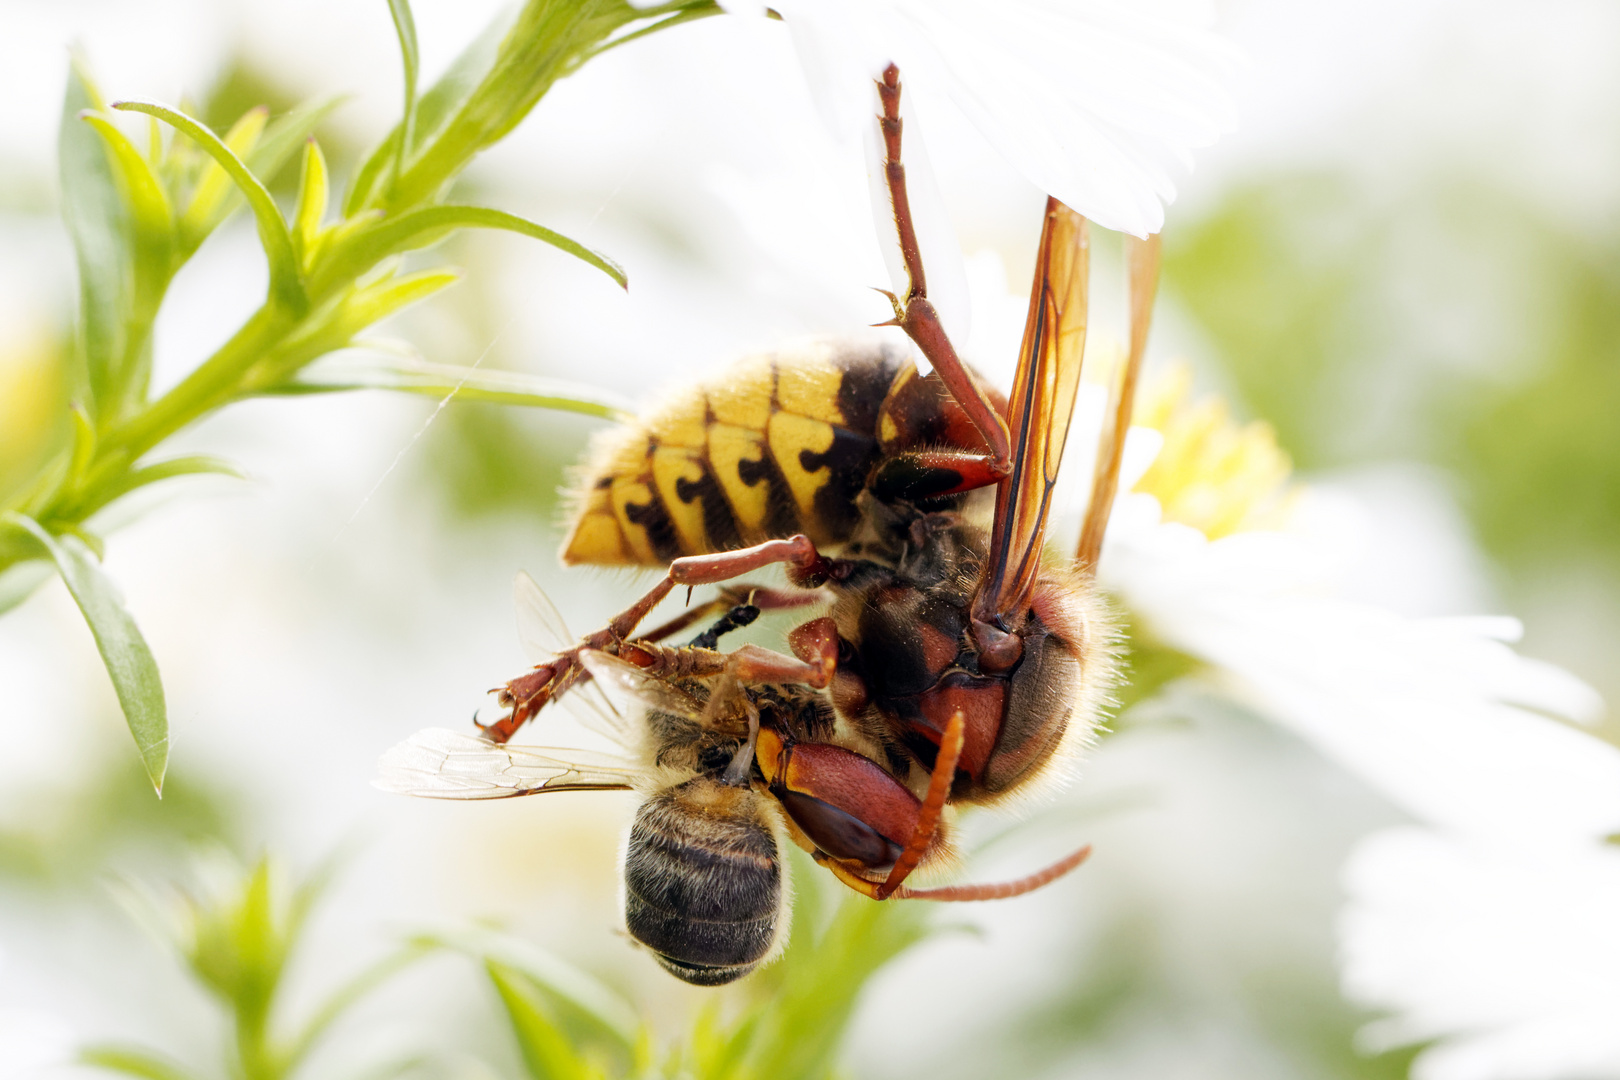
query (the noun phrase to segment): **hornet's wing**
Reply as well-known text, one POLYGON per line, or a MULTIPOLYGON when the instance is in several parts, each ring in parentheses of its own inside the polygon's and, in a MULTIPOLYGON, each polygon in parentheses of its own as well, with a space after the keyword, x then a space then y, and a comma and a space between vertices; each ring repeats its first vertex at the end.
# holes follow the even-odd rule
POLYGON ((1087 322, 1089 248, 1085 219, 1054 198, 1048 199, 1023 343, 1006 416, 1014 455, 1012 472, 998 484, 995 518, 984 573, 973 607, 974 619, 1015 631, 1029 610, 1032 590, 1039 573, 1044 533, 1079 385, 1087 322))

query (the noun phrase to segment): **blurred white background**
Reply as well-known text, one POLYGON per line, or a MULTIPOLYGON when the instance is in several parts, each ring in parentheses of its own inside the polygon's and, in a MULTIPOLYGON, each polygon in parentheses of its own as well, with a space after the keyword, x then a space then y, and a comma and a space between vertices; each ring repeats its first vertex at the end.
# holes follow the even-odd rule
MULTIPOLYGON (((705 995, 668 979, 618 934, 615 852, 634 801, 611 793, 473 806, 408 801, 368 787, 378 753, 420 726, 465 726, 485 690, 522 671, 509 598, 514 571, 528 568, 581 630, 637 594, 641 578, 556 568, 555 492, 595 422, 452 404, 429 424, 433 401, 366 393, 237 405, 183 437, 183 446, 240 462, 252 481, 188 480, 110 540, 107 559, 164 670, 174 744, 167 808, 192 806, 186 830, 309 865, 344 845, 355 851, 299 963, 297 986, 328 982, 421 921, 492 917, 625 987, 673 1034, 705 995)), ((1548 228, 1611 244, 1620 220, 1620 7, 1599 0, 1374 2, 1230 0, 1210 14, 1249 57, 1238 87, 1242 128, 1202 155, 1167 218, 1171 259, 1151 356, 1191 358, 1201 385, 1226 392, 1241 413, 1271 417, 1320 489, 1352 491, 1361 505, 1350 594, 1414 615, 1479 613, 1511 605, 1530 617, 1528 648, 1613 691, 1620 591, 1609 555, 1480 548, 1466 486, 1433 430, 1448 380, 1507 387, 1537 379, 1549 303, 1534 249, 1475 237, 1486 256, 1466 259, 1412 207, 1436 179, 1463 176, 1548 228), (1254 189, 1300 175, 1332 178, 1361 215, 1286 217, 1297 252, 1338 254, 1375 220, 1405 257, 1391 278, 1374 255, 1359 266, 1386 290, 1358 310, 1378 332, 1350 337, 1376 350, 1323 376, 1354 384, 1317 446, 1289 442, 1317 413, 1301 398, 1290 428, 1205 312, 1179 287, 1176 236, 1211 229, 1254 189), (1398 428, 1387 453, 1357 433, 1398 428)), ((972 866, 977 877, 1005 874, 1084 838, 1098 855, 1076 876, 1027 899, 939 914, 983 933, 943 935, 901 958, 868 989, 846 1058, 859 1076, 1403 1076, 1405 1056, 1358 1057, 1350 1037, 1366 1016, 1340 1001, 1332 954, 1339 871, 1352 841, 1400 815, 1311 750, 1198 687, 1182 686, 1139 710, 1091 758, 1062 815, 972 866)), ((507 235, 473 235, 447 249, 467 279, 388 328, 431 360, 509 367, 596 383, 641 400, 720 361, 803 334, 849 331, 888 315, 859 149, 833 143, 814 112, 782 24, 729 17, 702 21, 613 52, 566 81, 464 180, 481 198, 607 251, 629 271, 629 292, 553 250, 507 235)), ((206 1057, 210 1016, 161 952, 118 912, 99 883, 111 872, 160 877, 173 869, 172 824, 104 791, 136 790, 128 737, 90 637, 62 586, 54 582, 0 621, 0 855, 42 851, 43 870, 0 859, 0 1006, 57 1016, 80 1038, 128 1037, 206 1057)), ((70 44, 82 49, 108 96, 207 101, 229 79, 289 102, 335 91, 351 95, 321 134, 335 160, 350 164, 396 117, 401 83, 394 33, 381 0, 0 1, 0 339, 9 344, 64 332, 75 300, 71 248, 55 214, 55 136, 70 44)), ((954 114, 918 117, 974 289, 969 358, 1004 381, 1012 363, 1042 198, 954 114)), ((157 329, 156 383, 170 385, 253 310, 266 275, 250 224, 235 219, 180 274, 157 329)), ((512 1068, 487 988, 449 959, 407 978, 368 1007, 364 1038, 472 1049, 512 1068)), ((486 0, 416 0, 426 82, 496 10, 486 0)), ((1098 333, 1119 338, 1121 287, 1099 266, 1098 333)), ((1233 293, 1260 309, 1292 298, 1233 293)), ((1188 277, 1222 277, 1187 254, 1188 277)), ((364 1051, 355 1036, 327 1064, 364 1051)))

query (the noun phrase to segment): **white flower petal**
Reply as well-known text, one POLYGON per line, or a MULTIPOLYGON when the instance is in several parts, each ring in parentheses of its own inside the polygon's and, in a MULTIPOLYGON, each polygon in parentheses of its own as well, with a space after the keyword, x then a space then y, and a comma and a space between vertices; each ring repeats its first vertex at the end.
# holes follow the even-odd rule
POLYGON ((72 1053, 73 1038, 71 1030, 61 1017, 35 1010, 17 1009, 0 1009, 0 1080, 22 1080, 34 1076, 47 1067, 66 1064, 72 1053))
POLYGON ((1498 621, 1416 620, 1330 598, 1331 566, 1298 537, 1281 533, 1239 534, 1212 542, 1188 527, 1154 522, 1146 496, 1122 498, 1101 566, 1104 581, 1155 637, 1214 666, 1267 715, 1302 736, 1422 820, 1473 834, 1570 844, 1620 831, 1620 750, 1541 715, 1590 717, 1599 705, 1595 693, 1567 673, 1518 655, 1493 636, 1511 628, 1498 621))
POLYGON ((1344 992, 1363 1005, 1396 1013, 1363 1033, 1387 1047, 1440 1038, 1413 1063, 1414 1080, 1553 1080, 1620 1076, 1620 861, 1620 850, 1608 846, 1508 845, 1450 838, 1424 829, 1408 828, 1378 833, 1357 847, 1344 873, 1350 903, 1340 925, 1344 992))
POLYGON ((1039 187, 1105 227, 1143 235, 1162 227, 1163 205, 1175 197, 1171 170, 1191 167, 1191 149, 1206 145, 1234 124, 1234 110, 1225 85, 1237 63, 1234 52, 1221 39, 1187 22, 1115 0, 1063 4, 1008 0, 991 6, 971 0, 893 0, 855 4, 839 0, 786 0, 776 6, 788 22, 813 94, 836 132, 852 132, 872 114, 868 81, 888 60, 899 64, 907 87, 933 107, 936 99, 951 99, 1010 163, 1039 187))

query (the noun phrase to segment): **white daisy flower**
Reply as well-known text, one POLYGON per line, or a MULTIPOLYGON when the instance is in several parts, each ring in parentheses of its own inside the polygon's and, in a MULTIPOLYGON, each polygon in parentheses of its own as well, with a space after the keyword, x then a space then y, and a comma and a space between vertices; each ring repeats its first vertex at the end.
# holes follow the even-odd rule
MULTIPOLYGON (((907 93, 925 114, 948 101, 1016 168, 1038 187, 1104 227, 1143 236, 1163 227, 1163 207, 1175 198, 1174 172, 1191 168, 1191 150, 1208 145, 1236 122, 1227 83, 1236 65, 1235 53, 1222 39, 1160 4, 1117 0, 1008 0, 990 4, 969 0, 772 0, 770 7, 786 20, 813 95, 833 131, 845 140, 869 125, 873 110, 872 81, 890 61, 900 66, 907 93)), ((738 12, 763 10, 762 3, 731 0, 724 5, 738 12)))
POLYGON ((1342 547, 1309 530, 1309 499, 1287 486, 1288 466, 1264 424, 1233 425, 1218 402, 1188 405, 1184 373, 1158 381, 1133 430, 1139 474, 1118 501, 1099 572, 1147 638, 1200 660, 1231 692, 1307 741, 1427 826, 1387 830, 1362 842, 1344 871, 1349 901, 1340 925, 1343 986, 1351 1001, 1393 1014, 1361 1033, 1373 1051, 1438 1039, 1414 1061, 1413 1080, 1582 1080, 1620 1074, 1620 849, 1602 842, 1620 832, 1620 750, 1554 719, 1591 721, 1603 708, 1595 692, 1559 668, 1519 656, 1506 644, 1518 637, 1519 623, 1507 618, 1413 619, 1334 596, 1342 547))
POLYGON ((1350 902, 1340 927, 1344 989, 1353 1001, 1395 1014, 1364 1029, 1362 1039, 1373 1050, 1435 1040, 1412 1063, 1413 1080, 1591 1080, 1620 1076, 1620 851, 1612 845, 1506 844, 1455 837, 1420 828, 1387 830, 1361 842, 1344 874, 1350 902))
POLYGON ((1099 568, 1102 581, 1152 640, 1200 660, 1260 712, 1301 736, 1419 820, 1468 834, 1580 843, 1620 831, 1620 751, 1548 717, 1592 721, 1603 711, 1595 691, 1559 668, 1518 655, 1506 644, 1518 638, 1520 624, 1508 618, 1412 619, 1333 596, 1340 548, 1312 535, 1300 499, 1285 486, 1289 468, 1264 425, 1234 426, 1216 407, 1186 403, 1184 382, 1169 381, 1139 414, 1138 444, 1160 442, 1150 467, 1118 501, 1099 568))

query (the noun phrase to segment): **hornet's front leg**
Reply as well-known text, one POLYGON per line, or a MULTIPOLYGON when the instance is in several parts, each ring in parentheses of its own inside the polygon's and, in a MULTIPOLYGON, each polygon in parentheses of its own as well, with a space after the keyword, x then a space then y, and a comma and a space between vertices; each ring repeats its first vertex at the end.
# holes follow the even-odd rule
MULTIPOLYGON (((638 625, 676 587, 722 583, 774 564, 785 564, 792 584, 810 590, 848 574, 849 563, 823 558, 808 537, 801 534, 784 540, 773 540, 740 550, 686 557, 673 561, 665 578, 637 602, 576 645, 500 688, 498 702, 511 711, 494 725, 479 725, 483 735, 497 743, 504 743, 543 706, 590 677, 579 661, 579 654, 587 648, 618 656, 638 625)), ((836 634, 830 661, 817 654, 813 662, 799 661, 750 645, 730 655, 733 673, 743 682, 801 682, 823 688, 831 678, 831 665, 836 664, 836 634)), ((646 657, 682 651, 637 642, 636 648, 646 657)))

